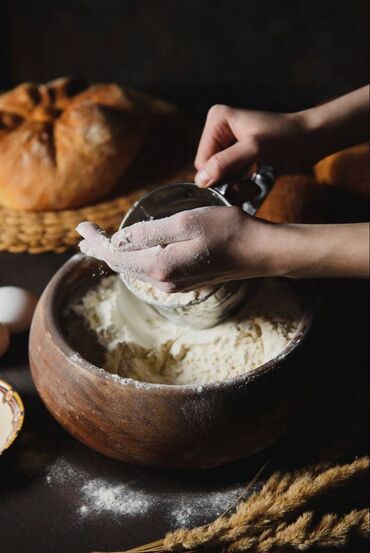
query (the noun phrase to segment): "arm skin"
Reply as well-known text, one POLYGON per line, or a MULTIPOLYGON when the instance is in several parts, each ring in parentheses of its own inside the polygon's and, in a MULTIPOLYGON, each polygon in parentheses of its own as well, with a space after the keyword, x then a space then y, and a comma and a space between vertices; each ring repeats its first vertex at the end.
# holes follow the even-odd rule
POLYGON ((304 111, 293 113, 275 113, 246 110, 219 105, 213 106, 209 111, 194 163, 198 172, 194 181, 201 187, 209 187, 219 181, 243 172, 248 164, 255 162, 272 166, 280 174, 305 169, 331 153, 368 139, 369 127, 369 85, 325 104, 304 111))
POLYGON ((320 225, 274 225, 267 234, 266 239, 273 245, 268 247, 270 254, 267 271, 271 276, 275 275, 296 278, 369 278, 369 226, 366 222, 356 224, 320 225))
POLYGON ((105 261, 114 271, 152 282, 156 286, 167 292, 186 291, 200 286, 247 278, 270 276, 282 276, 294 278, 329 277, 356 278, 367 278, 369 271, 369 226, 365 224, 333 225, 296 225, 271 223, 248 215, 237 207, 207 207, 176 214, 166 219, 161 219, 131 226, 108 238, 99 228, 88 222, 81 223, 77 229, 84 239, 80 244, 81 251, 105 261))
POLYGON ((299 113, 297 116, 303 118, 303 124, 311 138, 310 142, 317 141, 318 146, 316 150, 317 161, 332 153, 359 143, 369 140, 369 86, 365 86, 361 88, 327 103, 321 105, 299 113))
MULTIPOLYGON (((225 178, 230 174, 241 172, 248 163, 257 162, 274 166, 278 172, 288 172, 292 169, 310 166, 331 153, 369 139, 369 85, 319 106, 296 113, 281 114, 234 109, 227 106, 214 106, 209 112, 195 161, 198 172, 195 178, 197 184, 202 187, 208 187, 225 178)), ((272 243, 276 243, 276 261, 271 257, 273 273, 282 273, 297 277, 321 276, 326 277, 369 277, 369 235, 368 224, 358 225, 287 225, 275 226, 275 237, 271 236, 272 243)), ((263 240, 263 231, 255 238, 263 240)), ((269 244, 264 242, 268 250, 269 244)))
MULTIPOLYGON (((284 276, 294 278, 369 278, 369 224, 319 225, 295 225, 271 223, 248 215, 236 207, 208 207, 177 214, 169 218, 132 226, 108 238, 99 228, 87 222, 79 225, 78 230, 84 239, 80 244, 81 251, 105 261, 116 272, 129 273, 143 280, 149 280, 158 287, 168 292, 187 290, 203 285, 232 280, 265 276, 284 276)), ((227 106, 214 106, 209 112, 195 161, 198 172, 195 180, 199 186, 208 187, 231 174, 240 174, 250 162, 264 163, 284 172, 294 161, 299 166, 312 164, 333 152, 368 138, 369 87, 363 88, 315 108, 292 114, 282 114, 235 109, 227 106)))

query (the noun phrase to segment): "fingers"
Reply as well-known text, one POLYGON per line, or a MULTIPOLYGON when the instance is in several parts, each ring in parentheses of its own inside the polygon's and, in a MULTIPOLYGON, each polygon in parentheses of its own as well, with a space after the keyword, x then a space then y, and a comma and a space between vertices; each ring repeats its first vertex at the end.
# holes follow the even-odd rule
MULTIPOLYGON (((208 251, 200 235, 195 234, 195 238, 190 237, 194 232, 194 225, 189 223, 193 219, 186 211, 175 215, 181 219, 177 223, 180 230, 172 236, 189 236, 186 240, 176 242, 174 241, 163 247, 157 244, 153 247, 149 246, 153 239, 146 231, 142 234, 140 229, 138 236, 134 234, 140 226, 136 225, 131 238, 137 242, 128 242, 128 247, 142 245, 144 240, 147 247, 133 250, 117 247, 121 238, 116 236, 114 244, 99 227, 90 223, 83 223, 78 226, 78 231, 84 238, 80 244, 80 249, 85 254, 106 262, 113 271, 130 277, 148 281, 164 291, 170 293, 194 287, 198 271, 203 261, 206 267, 208 251), (187 232, 183 229, 188 228, 187 232)), ((150 225, 158 221, 146 223, 150 225)), ((154 241, 158 241, 158 234, 154 241)), ((132 230, 133 226, 127 228, 132 230)))
POLYGON ((247 165, 256 161, 258 150, 255 138, 252 133, 243 139, 236 132, 239 110, 227 106, 215 105, 210 109, 199 145, 195 161, 195 166, 198 171, 195 177, 196 184, 200 187, 206 188, 224 179, 233 174, 237 174, 247 165))
POLYGON ((239 173, 245 168, 247 164, 252 162, 255 157, 255 150, 252 145, 245 141, 239 141, 228 148, 213 155, 205 164, 200 172, 195 176, 195 181, 198 186, 205 188, 225 179, 230 175, 239 173))
POLYGON ((95 224, 90 222, 82 222, 76 227, 77 232, 85 239, 80 244, 80 250, 87 254, 101 260, 105 259, 107 252, 110 248, 110 240, 105 232, 95 224))
POLYGON ((110 239, 104 231, 94 223, 84 222, 78 225, 76 229, 79 234, 84 238, 79 245, 81 251, 87 255, 94 257, 101 261, 105 261, 108 266, 113 270, 121 273, 119 261, 117 258, 117 253, 112 246, 110 239))
POLYGON ((103 261, 103 259, 99 257, 95 250, 92 247, 89 243, 88 240, 85 239, 80 242, 78 246, 79 246, 80 251, 89 257, 92 257, 97 259, 101 261, 103 261))
MULTIPOLYGON (((163 254, 160 246, 152 247, 148 247, 139 250, 129 251, 117 248, 108 237, 105 232, 96 225, 88 222, 85 222, 78 225, 77 230, 84 239, 80 244, 81 251, 87 255, 92 256, 106 263, 113 271, 135 277, 153 280, 161 282, 165 282, 170 273, 171 267, 170 260, 163 254)), ((139 236, 146 237, 146 234, 139 236)))
POLYGON ((154 264, 148 270, 147 275, 150 279, 153 285, 169 293, 173 292, 194 289, 197 285, 200 273, 204 272, 204 268, 209 269, 208 261, 209 257, 209 253, 202 240, 198 238, 197 239, 171 244, 158 252, 154 260, 154 264))
POLYGON ((76 227, 76 231, 83 237, 88 240, 93 239, 97 234, 106 234, 99 226, 94 223, 87 221, 86 221, 79 223, 80 224, 76 227))
POLYGON ((206 162, 216 153, 230 146, 235 141, 235 137, 229 125, 229 117, 231 109, 226 106, 216 105, 209 110, 203 132, 200 141, 197 154, 195 160, 195 167, 200 173, 206 162))
POLYGON ((189 211, 181 212, 169 217, 152 221, 140 222, 122 229, 112 236, 111 242, 113 248, 122 251, 135 251, 154 247, 159 245, 164 246, 173 243, 189 240, 195 236, 199 231, 197 228, 196 219, 193 212, 189 211))

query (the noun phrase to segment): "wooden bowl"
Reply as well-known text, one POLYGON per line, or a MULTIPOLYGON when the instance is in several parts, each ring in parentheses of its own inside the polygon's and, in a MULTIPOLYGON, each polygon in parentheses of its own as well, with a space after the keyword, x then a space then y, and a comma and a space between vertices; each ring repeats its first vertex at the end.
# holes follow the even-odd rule
MULTIPOLYGON (((311 377, 308 369, 304 368, 305 348, 298 347, 304 342, 312 321, 312 309, 307 306, 298 335, 279 357, 248 373, 228 381, 198 387, 192 386, 145 384, 123 379, 107 372, 85 359, 67 343, 63 326, 63 309, 73 299, 79 297, 100 279, 98 262, 78 254, 69 260, 52 279, 40 299, 32 324, 30 338, 30 362, 34 382, 48 410, 64 428, 80 441, 105 455, 131 463, 166 468, 201 468, 215 466, 249 456, 272 445, 289 427, 307 398, 311 377)), ((84 352, 90 351, 86 341, 84 352)))

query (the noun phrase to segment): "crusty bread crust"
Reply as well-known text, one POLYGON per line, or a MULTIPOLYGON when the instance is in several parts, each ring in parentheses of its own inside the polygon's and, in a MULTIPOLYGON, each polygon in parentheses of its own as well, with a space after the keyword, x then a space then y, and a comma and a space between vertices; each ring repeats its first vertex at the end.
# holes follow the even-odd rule
POLYGON ((356 145, 341 151, 333 154, 322 160, 315 166, 314 171, 316 179, 320 183, 338 187, 356 194, 366 200, 368 200, 370 195, 369 176, 369 143, 365 143, 356 145))
POLYGON ((100 84, 89 86, 75 79, 62 78, 43 85, 32 83, 25 83, 0 96, 0 205, 11 208, 39 211, 76 208, 99 199, 111 191, 132 162, 143 140, 145 129, 145 117, 142 109, 129 90, 125 90, 114 84, 100 84))

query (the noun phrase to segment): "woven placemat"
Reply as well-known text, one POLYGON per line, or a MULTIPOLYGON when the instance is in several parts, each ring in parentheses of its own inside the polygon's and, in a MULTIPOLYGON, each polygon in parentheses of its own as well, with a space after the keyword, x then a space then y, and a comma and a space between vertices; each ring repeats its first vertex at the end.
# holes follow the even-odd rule
POLYGON ((93 221, 107 231, 112 232, 117 229, 122 218, 135 201, 149 190, 167 183, 192 179, 194 174, 193 161, 199 136, 199 128, 191 121, 175 106, 167 102, 136 92, 139 101, 143 103, 148 115, 148 130, 142 150, 129 170, 118 184, 113 194, 102 201, 73 210, 41 212, 34 212, 9 209, 0 207, 0 252, 25 253, 38 254, 48 252, 61 253, 75 246, 80 239, 75 230, 76 225, 83 220, 93 221))

